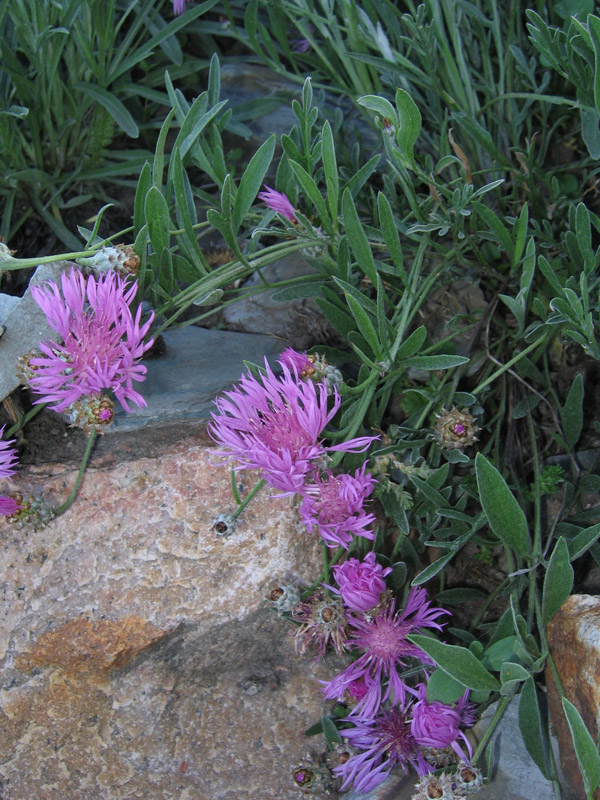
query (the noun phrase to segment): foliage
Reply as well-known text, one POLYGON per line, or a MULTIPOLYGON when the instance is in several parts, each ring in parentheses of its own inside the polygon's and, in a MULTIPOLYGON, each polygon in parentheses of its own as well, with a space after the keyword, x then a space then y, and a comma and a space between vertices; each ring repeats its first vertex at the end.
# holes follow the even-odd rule
MULTIPOLYGON (((503 577, 485 596, 469 626, 452 629, 454 644, 427 637, 412 637, 437 665, 431 699, 444 701, 469 687, 482 705, 498 698, 500 711, 520 692, 520 726, 527 749, 544 775, 559 786, 538 689, 547 662, 554 669, 545 629, 575 585, 573 563, 586 554, 600 561, 598 509, 582 501, 597 479, 584 470, 577 448, 589 441, 587 368, 600 358, 598 331, 599 276, 597 162, 600 152, 600 18, 588 12, 570 18, 568 2, 526 13, 515 3, 508 12, 496 0, 407 2, 331 0, 254 0, 223 5, 227 25, 207 21, 204 35, 233 39, 300 87, 292 106, 297 123, 279 139, 268 137, 241 170, 233 161, 222 136, 236 122, 220 97, 220 60, 212 58, 205 89, 190 102, 166 72, 166 93, 159 98, 158 83, 145 83, 145 98, 171 106, 148 160, 140 164, 138 152, 105 154, 104 179, 110 178, 109 159, 119 160, 119 173, 140 168, 130 235, 140 259, 139 292, 157 311, 158 332, 173 324, 205 321, 220 307, 257 291, 238 284, 252 272, 295 251, 302 254, 315 272, 274 286, 281 301, 312 296, 337 334, 337 346, 316 345, 314 350, 343 372, 342 404, 329 437, 337 444, 368 430, 382 433, 370 461, 384 518, 374 548, 393 568, 394 590, 427 583, 459 604, 474 599, 473 587, 446 586, 457 558, 475 552, 501 566, 503 577), (469 412, 479 433, 477 446, 446 448, 434 434, 436 420, 455 405, 469 412), (296 222, 253 206, 266 175, 295 205, 296 222), (479 308, 458 302, 439 331, 427 305, 471 288, 481 289, 479 308), (216 231, 232 253, 228 263, 213 269, 200 246, 201 238, 216 231), (333 94, 347 98, 350 105, 330 111, 333 94), (369 150, 345 136, 352 124, 369 150), (546 506, 544 496, 559 493, 560 503, 546 506), (309 43, 305 53, 293 44, 300 35, 309 43), (205 307, 195 317, 186 316, 190 306, 205 307), (575 362, 569 381, 558 378, 575 362)), ((44 140, 19 60, 8 58, 2 85, 4 109, 1 133, 12 130, 14 159, 3 185, 8 207, 32 185, 43 198, 40 214, 93 176, 90 137, 101 137, 102 125, 87 127, 77 114, 68 126, 73 173, 56 158, 65 135, 53 117, 44 140)), ((58 67, 35 91, 61 94, 63 107, 68 101, 132 134, 149 122, 132 98, 131 71, 157 43, 177 65, 175 32, 214 3, 205 3, 165 26, 142 3, 124 14, 135 55, 123 58, 116 31, 106 27, 107 65, 81 61, 67 85, 58 67), (155 20, 160 33, 144 28, 142 8, 155 20)), ((1 20, 16 52, 42 43, 56 60, 84 35, 85 15, 69 5, 75 25, 68 39, 55 19, 40 25, 31 42, 9 25, 28 3, 3 4, 1 20)), ((598 783, 595 749, 574 709, 563 699, 569 724, 589 791, 598 783)), ((89 256, 103 245, 96 229, 79 228, 87 246, 71 256, 89 256)), ((362 464, 362 456, 338 453, 336 460, 348 471, 362 464)), ((4 257, 4 268, 16 269, 29 263, 4 257)))

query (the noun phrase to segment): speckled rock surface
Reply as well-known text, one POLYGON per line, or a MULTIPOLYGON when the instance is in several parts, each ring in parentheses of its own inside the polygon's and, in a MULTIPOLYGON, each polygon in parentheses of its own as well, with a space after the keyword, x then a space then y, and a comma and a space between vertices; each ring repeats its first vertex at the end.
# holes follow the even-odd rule
MULTIPOLYGON (((571 595, 550 622, 547 630, 550 649, 566 696, 577 708, 594 740, 598 741, 600 713, 600 597, 587 595, 571 595)), ((566 800, 578 800, 585 796, 583 785, 568 726, 563 714, 560 699, 551 671, 548 667, 546 673, 550 718, 559 742, 566 800)), ((594 794, 595 800, 600 800, 600 788, 594 794)))
MULTIPOLYGON (((319 542, 298 525, 290 498, 270 498, 266 489, 251 502, 230 538, 218 538, 211 528, 215 516, 234 510, 228 468, 218 465, 213 451, 194 436, 150 458, 138 459, 103 470, 93 461, 74 507, 37 532, 3 523, 0 529, 0 797, 4 800, 237 800, 267 797, 282 800, 295 796, 289 769, 311 749, 302 732, 319 718, 322 709, 317 679, 331 676, 325 665, 296 657, 288 625, 263 606, 262 599, 272 580, 283 576, 313 581, 321 563, 319 542)), ((22 480, 43 484, 59 501, 66 497, 76 473, 53 465, 28 469, 22 480)), ((245 474, 246 491, 253 485, 245 474)))

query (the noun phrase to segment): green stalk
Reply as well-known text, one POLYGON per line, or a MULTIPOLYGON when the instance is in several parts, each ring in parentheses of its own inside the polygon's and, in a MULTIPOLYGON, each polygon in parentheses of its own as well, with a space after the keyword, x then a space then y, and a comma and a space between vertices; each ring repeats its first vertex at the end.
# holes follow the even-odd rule
POLYGON ((77 495, 83 479, 88 460, 90 456, 94 442, 97 436, 97 431, 93 429, 88 439, 80 468, 73 488, 69 496, 65 502, 53 510, 55 516, 59 516, 69 509, 73 503, 77 495))
POLYGON ((245 499, 239 504, 235 512, 231 516, 232 521, 237 519, 261 488, 265 485, 266 481, 261 478, 255 486, 249 493, 245 499))

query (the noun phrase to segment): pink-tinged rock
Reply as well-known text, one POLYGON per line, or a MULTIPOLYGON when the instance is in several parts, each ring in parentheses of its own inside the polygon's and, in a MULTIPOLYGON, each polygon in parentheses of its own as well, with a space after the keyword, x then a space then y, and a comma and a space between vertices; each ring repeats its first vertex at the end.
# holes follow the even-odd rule
MULTIPOLYGON (((312 582, 320 574, 320 541, 300 527, 291 498, 271 498, 266 488, 248 505, 231 537, 218 537, 211 527, 216 516, 234 511, 229 472, 202 439, 192 437, 154 455, 101 470, 93 460, 76 503, 67 513, 39 530, 0 523, 0 797, 4 800, 238 800, 266 796, 275 800, 291 798, 291 766, 323 743, 305 739, 302 732, 319 719, 322 709, 318 678, 331 678, 331 670, 295 656, 290 625, 263 606, 263 597, 278 577, 312 582)), ((67 496, 77 472, 55 465, 27 469, 21 480, 43 484, 59 502, 67 496)), ((252 487, 257 476, 244 473, 244 492, 252 487)))
MULTIPOLYGON (((576 706, 594 741, 598 742, 598 722, 600 718, 600 598, 588 595, 571 595, 548 625, 548 639, 551 653, 567 698, 576 706)), ((550 669, 546 666, 546 674, 551 722, 558 738, 567 799, 578 800, 585 797, 583 783, 568 726, 563 714, 560 698, 550 669)), ((600 800, 600 788, 594 794, 595 800, 600 800)))

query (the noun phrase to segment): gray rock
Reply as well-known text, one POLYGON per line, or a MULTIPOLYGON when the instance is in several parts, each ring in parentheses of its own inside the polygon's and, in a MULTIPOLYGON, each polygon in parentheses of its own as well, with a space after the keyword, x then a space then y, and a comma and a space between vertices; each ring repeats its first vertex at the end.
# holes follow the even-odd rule
MULTIPOLYGON (((21 384, 16 373, 16 365, 20 357, 29 351, 36 348, 41 340, 51 338, 57 334, 47 325, 45 315, 34 301, 29 287, 22 298, 11 298, 0 306, 0 321, 6 329, 0 339, 0 401, 4 399, 21 384), (3 320, 3 309, 9 310, 3 320)), ((50 264, 39 265, 31 279, 30 285, 38 285, 47 280, 57 280, 65 269, 71 266, 70 262, 61 261, 50 264)))
MULTIPOLYGON (((545 778, 529 755, 525 747, 519 726, 518 715, 520 696, 517 696, 508 706, 498 726, 491 739, 493 757, 491 774, 487 776, 489 781, 479 793, 487 800, 529 800, 533 797, 537 800, 556 800, 552 783, 545 778)), ((479 740, 488 728, 496 710, 496 704, 492 704, 484 713, 474 729, 474 736, 479 740)), ((558 749, 556 740, 553 736, 553 749, 558 760, 558 749)))
POLYGON ((2 324, 13 309, 19 302, 20 298, 16 296, 8 295, 4 294, 0 294, 0 324, 2 324))
POLYGON ((244 360, 263 366, 265 356, 272 357, 271 364, 286 345, 268 335, 240 333, 189 326, 184 328, 168 330, 163 334, 167 348, 164 355, 146 361, 147 371, 146 381, 135 386, 147 401, 147 407, 127 413, 116 403, 114 424, 106 436, 148 428, 155 428, 190 422, 206 422, 214 406, 215 396, 240 378, 245 369, 244 360))
MULTIPOLYGON (((260 333, 275 337, 281 342, 282 349, 289 344, 302 351, 312 344, 318 336, 318 331, 327 328, 327 322, 312 298, 304 298, 281 302, 276 299, 277 290, 268 289, 224 308, 220 317, 223 327, 232 330, 255 334, 260 333)), ((263 276, 269 283, 273 283, 296 278, 314 271, 300 254, 292 254, 286 258, 265 267, 262 271, 263 276)), ((245 284, 246 288, 258 287, 262 286, 262 280, 256 272, 245 284)))

